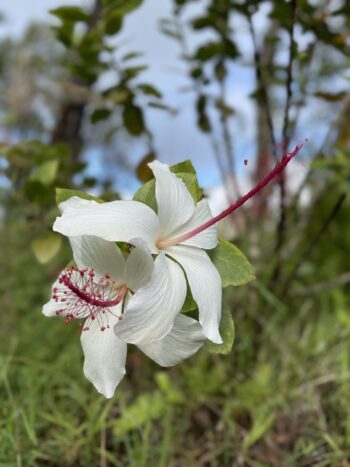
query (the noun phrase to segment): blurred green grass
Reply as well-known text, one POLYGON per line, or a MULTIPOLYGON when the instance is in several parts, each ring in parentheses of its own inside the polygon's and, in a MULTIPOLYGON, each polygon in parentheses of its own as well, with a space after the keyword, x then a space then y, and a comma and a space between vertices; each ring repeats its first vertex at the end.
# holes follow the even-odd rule
POLYGON ((231 289, 225 299, 231 306, 236 325, 236 341, 233 352, 226 356, 210 355, 203 350, 188 361, 168 371, 155 365, 134 348, 128 355, 127 374, 112 400, 106 402, 83 377, 82 356, 77 327, 41 315, 41 305, 46 299, 51 278, 46 271, 31 262, 30 252, 23 252, 21 268, 31 263, 31 275, 27 272, 10 299, 3 294, 0 333, 0 466, 56 465, 61 466, 207 466, 230 466, 235 465, 264 466, 343 465, 350 456, 349 343, 350 326, 345 291, 336 288, 317 296, 280 302, 259 283, 253 283, 248 287, 231 289))

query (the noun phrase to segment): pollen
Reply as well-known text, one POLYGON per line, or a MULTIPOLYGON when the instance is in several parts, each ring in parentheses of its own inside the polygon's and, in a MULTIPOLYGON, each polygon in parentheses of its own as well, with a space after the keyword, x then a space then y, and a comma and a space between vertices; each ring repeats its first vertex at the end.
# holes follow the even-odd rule
POLYGON ((61 307, 56 310, 56 316, 62 316, 67 324, 74 320, 81 319, 87 319, 82 327, 82 331, 88 331, 91 327, 92 322, 96 321, 101 331, 103 332, 109 329, 111 316, 122 319, 121 315, 117 315, 113 309, 117 305, 123 300, 128 288, 124 286, 118 286, 107 271, 102 277, 96 274, 93 268, 86 268, 68 267, 63 270, 58 279, 59 286, 53 288, 52 295, 52 299, 61 307))

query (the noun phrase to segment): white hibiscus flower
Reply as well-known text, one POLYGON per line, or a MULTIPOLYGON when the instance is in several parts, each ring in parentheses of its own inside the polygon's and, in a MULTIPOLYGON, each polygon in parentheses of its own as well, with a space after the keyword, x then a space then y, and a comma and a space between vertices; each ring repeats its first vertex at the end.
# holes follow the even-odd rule
POLYGON ((96 237, 83 235, 70 238, 76 267, 68 267, 63 271, 53 286, 52 297, 42 310, 46 316, 61 316, 68 322, 77 319, 85 319, 81 335, 81 341, 85 358, 84 365, 85 376, 92 382, 98 391, 108 398, 112 397, 117 386, 125 374, 125 365, 127 350, 127 342, 135 343, 147 355, 162 366, 172 366, 195 353, 203 344, 205 340, 201 327, 197 321, 179 313, 186 295, 186 282, 181 268, 174 260, 167 260, 164 253, 159 254, 155 261, 142 241, 133 241, 136 246, 128 256, 126 260, 117 245, 96 237))
MULTIPOLYGON (((219 326, 221 316, 222 286, 220 275, 204 250, 215 248, 218 242, 216 228, 212 225, 196 234, 195 230, 213 218, 206 200, 201 200, 196 206, 191 195, 183 182, 165 164, 155 161, 150 164, 156 180, 156 197, 158 208, 157 214, 145 204, 135 201, 116 201, 100 204, 74 197, 61 204, 62 216, 57 218, 53 229, 71 238, 84 235, 95 236, 108 241, 122 241, 134 244, 136 238, 141 238, 153 254, 161 254, 161 260, 170 275, 162 286, 173 288, 180 280, 179 269, 173 266, 174 260, 181 265, 186 275, 188 283, 199 310, 199 321, 202 326, 204 335, 215 343, 222 343, 219 326)), ((134 330, 125 324, 116 327, 116 333, 127 342, 131 342, 135 337, 134 330)), ((135 314, 142 315, 142 304, 140 309, 134 309, 135 314)), ((163 295, 167 292, 159 287, 159 293, 163 295)), ((184 304, 179 302, 178 313, 184 304)), ((182 274, 182 282, 186 281, 182 274)))

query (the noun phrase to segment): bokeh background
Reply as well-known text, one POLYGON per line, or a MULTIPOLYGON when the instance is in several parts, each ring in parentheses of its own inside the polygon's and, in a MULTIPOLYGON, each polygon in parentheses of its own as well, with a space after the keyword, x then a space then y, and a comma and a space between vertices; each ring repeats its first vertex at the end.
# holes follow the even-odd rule
POLYGON ((15 0, 0 2, 0 252, 0 466, 310 466, 348 466, 350 461, 350 242, 349 187, 350 165, 350 95, 349 91, 350 9, 349 0, 122 0, 15 0), (197 171, 199 181, 215 215, 261 179, 287 150, 308 139, 302 150, 281 178, 220 225, 220 233, 243 250, 255 268, 256 280, 245 286, 225 289, 225 305, 230 308, 237 332, 231 353, 213 355, 204 350, 174 369, 161 369, 134 348, 128 353, 127 374, 112 400, 105 401, 83 377, 78 327, 42 317, 41 308, 49 296, 51 283, 72 257, 66 240, 50 231, 56 214, 55 187, 83 190, 106 199, 129 199, 148 175, 145 162, 156 158, 171 165, 189 158, 197 171))

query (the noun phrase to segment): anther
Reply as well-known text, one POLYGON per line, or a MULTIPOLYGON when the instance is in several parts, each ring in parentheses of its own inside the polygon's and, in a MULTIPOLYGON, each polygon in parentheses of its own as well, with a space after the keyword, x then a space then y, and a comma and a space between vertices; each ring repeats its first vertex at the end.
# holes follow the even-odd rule
POLYGON ((119 319, 119 315, 115 315, 113 308, 121 302, 128 290, 125 285, 115 288, 115 282, 111 280, 111 276, 108 272, 102 277, 97 279, 94 269, 80 269, 75 267, 65 268, 59 277, 58 282, 62 285, 59 287, 53 287, 53 301, 62 303, 63 308, 55 310, 56 315, 65 315, 64 322, 69 324, 72 320, 86 318, 87 320, 83 328, 83 332, 90 329, 89 322, 97 321, 101 331, 109 330, 108 317, 109 313, 119 319))

